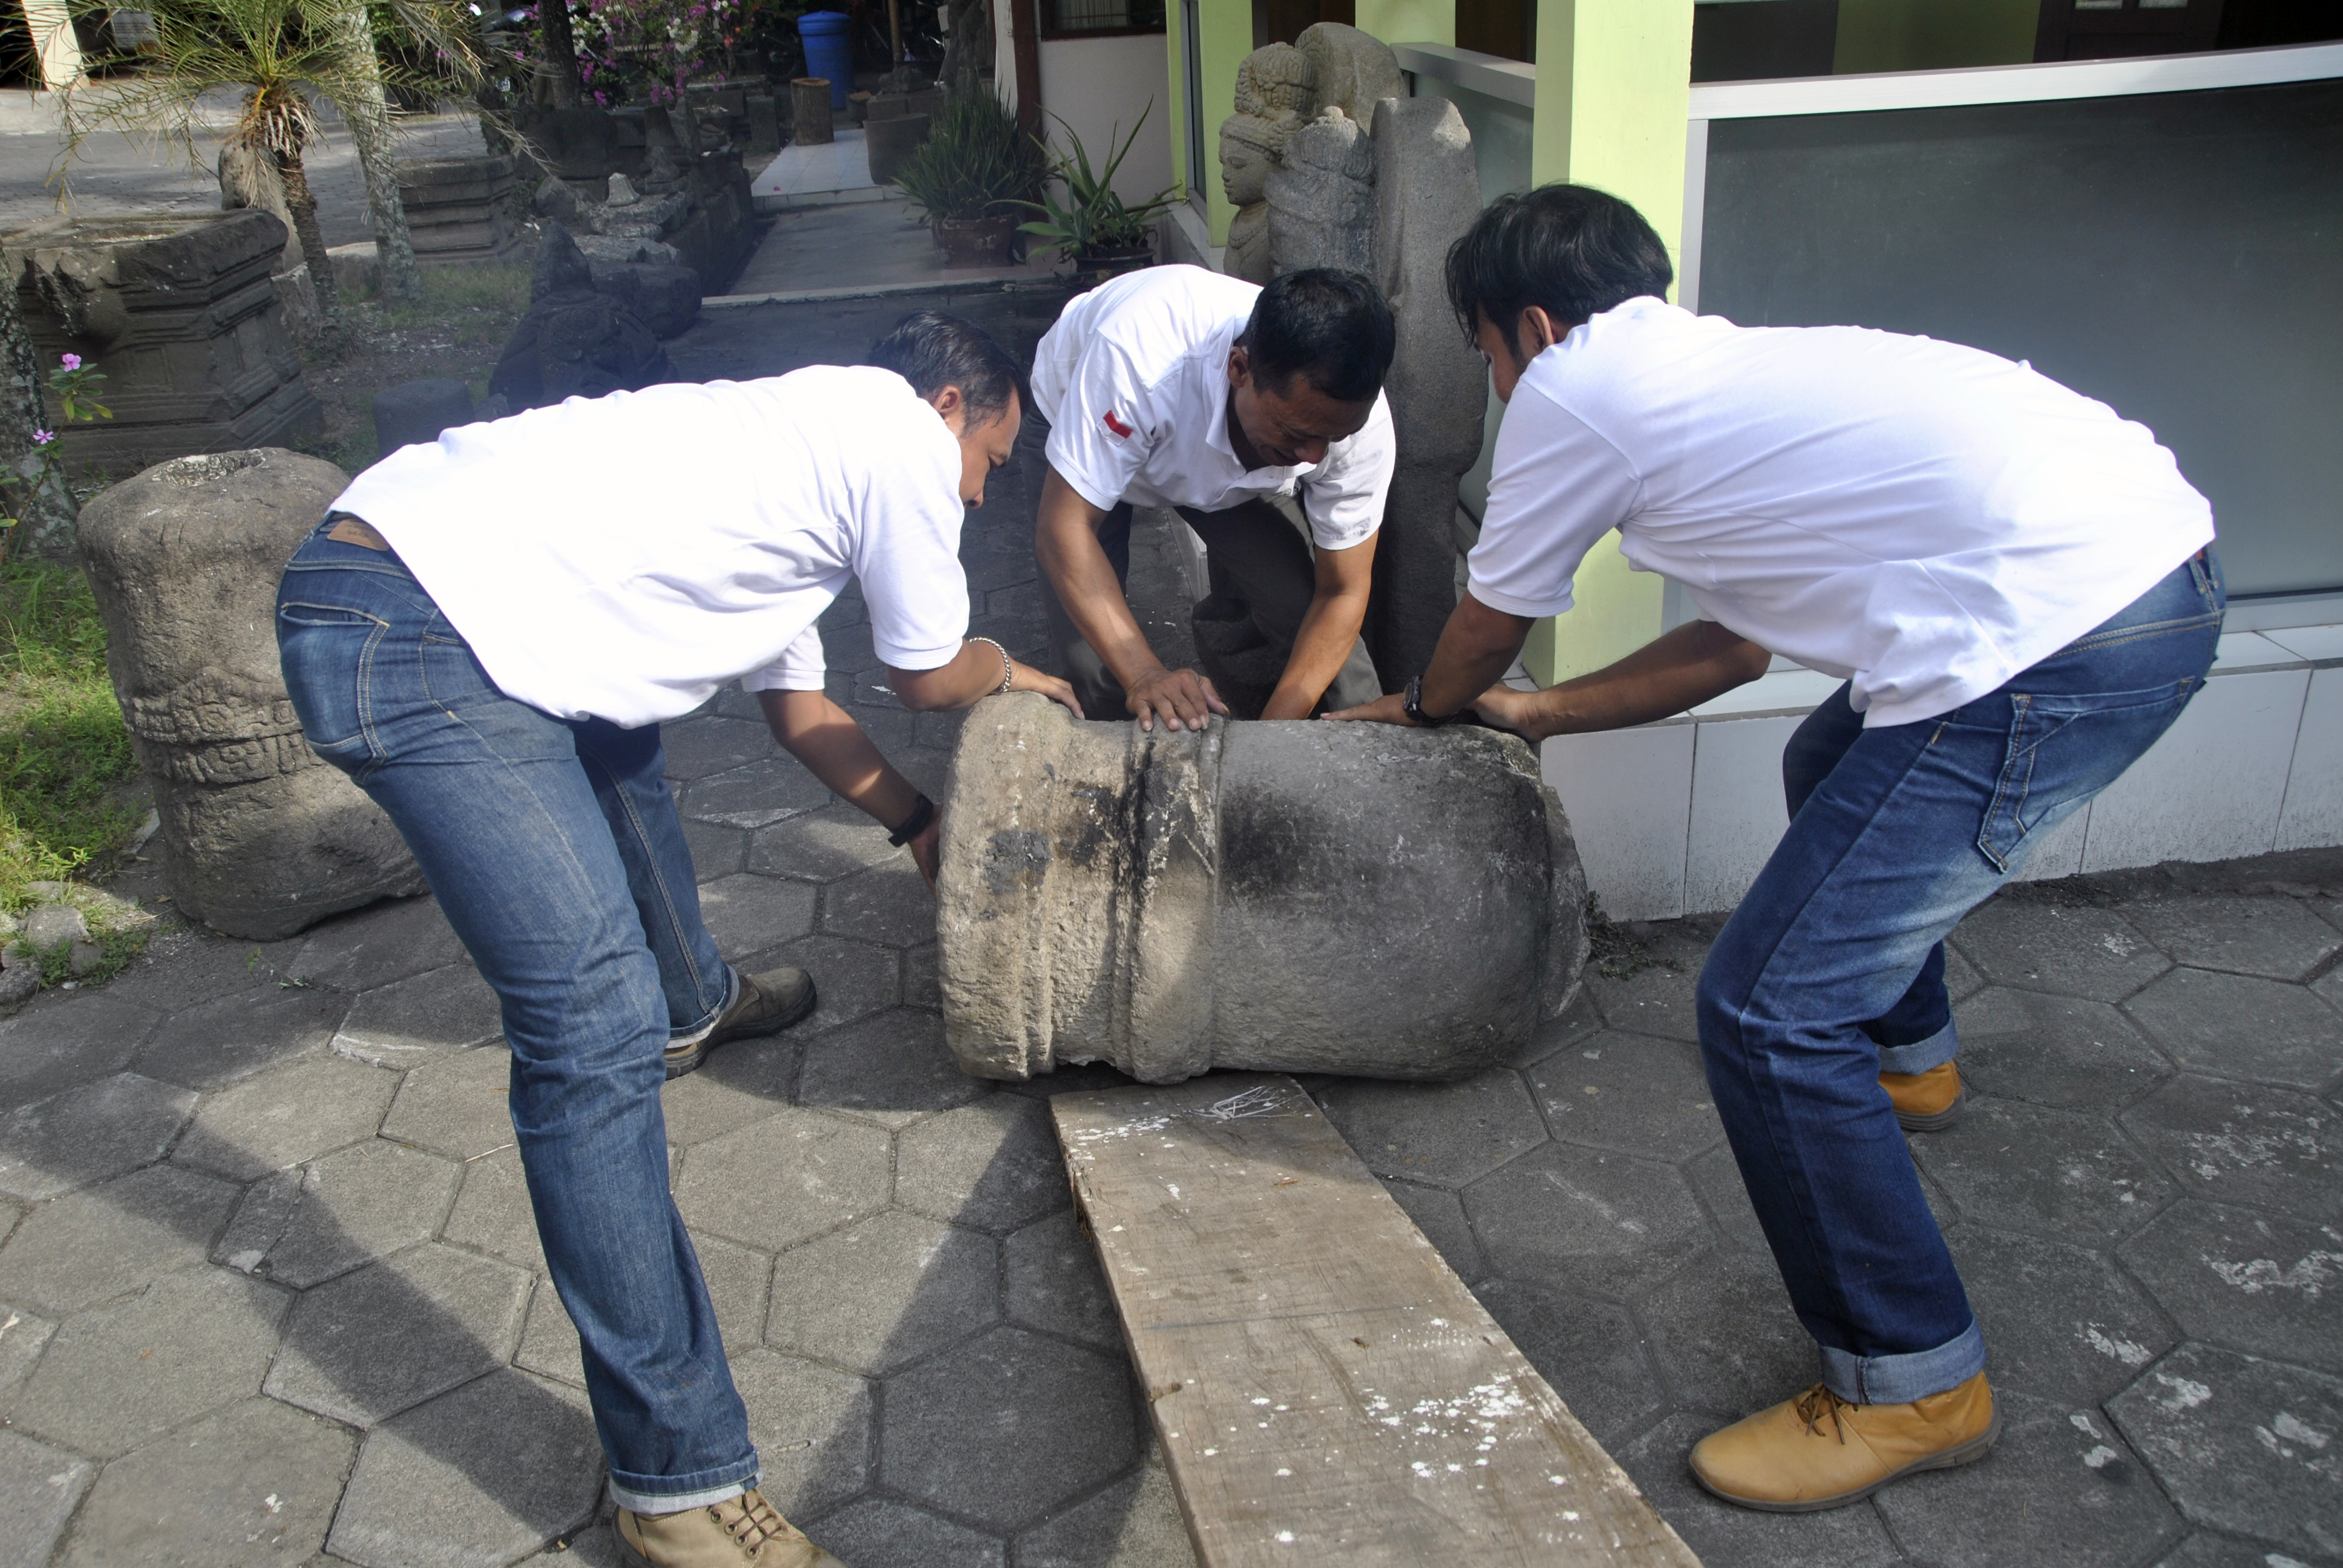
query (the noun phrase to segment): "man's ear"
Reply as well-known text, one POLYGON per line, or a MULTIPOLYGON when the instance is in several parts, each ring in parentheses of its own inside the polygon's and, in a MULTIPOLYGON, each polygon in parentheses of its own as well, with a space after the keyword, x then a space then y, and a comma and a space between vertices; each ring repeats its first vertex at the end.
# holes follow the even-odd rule
POLYGON ((948 427, 955 436, 961 435, 967 421, 967 406, 961 390, 958 386, 947 384, 927 399, 942 417, 948 427))
POLYGON ((1523 367, 1568 334, 1569 327, 1556 322, 1542 307, 1532 305, 1523 308, 1517 321, 1513 334, 1513 346, 1520 363, 1523 367))
POLYGON ((1228 362, 1228 379, 1232 387, 1244 387, 1250 381, 1250 362, 1249 350, 1241 345, 1231 348, 1228 362))

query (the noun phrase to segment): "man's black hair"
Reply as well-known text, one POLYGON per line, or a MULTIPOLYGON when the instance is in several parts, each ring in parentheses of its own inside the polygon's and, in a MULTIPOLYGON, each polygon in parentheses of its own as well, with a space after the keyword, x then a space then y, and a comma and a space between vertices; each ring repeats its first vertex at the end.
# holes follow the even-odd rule
POLYGON ((904 317, 891 331, 872 345, 864 363, 894 371, 909 382, 921 399, 931 398, 946 386, 957 386, 972 419, 980 426, 1005 410, 1013 393, 1025 407, 1031 401, 1017 363, 989 335, 968 320, 924 309, 904 317))
POLYGON ((1522 347, 1515 336, 1522 311, 1533 305, 1544 308, 1562 331, 1642 295, 1664 297, 1674 276, 1664 246, 1648 222, 1631 205, 1610 194, 1583 186, 1557 183, 1495 199, 1449 251, 1445 265, 1448 297, 1468 338, 1473 337, 1480 316, 1497 325, 1518 355, 1522 347))
POLYGON ((1299 372, 1322 395, 1344 403, 1372 400, 1380 390, 1394 354, 1395 328, 1389 306, 1375 285, 1363 274, 1332 268, 1310 268, 1282 275, 1262 288, 1249 322, 1235 342, 1249 352, 1251 374, 1265 390, 1281 391, 1299 372))

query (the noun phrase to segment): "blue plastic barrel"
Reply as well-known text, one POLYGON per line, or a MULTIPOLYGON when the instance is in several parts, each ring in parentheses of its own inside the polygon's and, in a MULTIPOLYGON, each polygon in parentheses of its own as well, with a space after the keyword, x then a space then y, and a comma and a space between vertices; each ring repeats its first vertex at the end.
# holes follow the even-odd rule
POLYGON ((827 78, 830 84, 833 112, 845 110, 853 84, 852 50, 849 34, 850 17, 844 13, 819 11, 799 15, 797 25, 802 41, 808 75, 827 78))

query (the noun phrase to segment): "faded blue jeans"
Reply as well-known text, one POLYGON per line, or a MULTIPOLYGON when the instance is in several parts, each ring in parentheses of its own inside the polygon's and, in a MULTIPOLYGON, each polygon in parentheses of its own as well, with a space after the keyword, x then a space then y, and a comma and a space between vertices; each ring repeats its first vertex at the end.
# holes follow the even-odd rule
POLYGON ((1877 1074, 1920 1071, 1952 1058, 1956 1044, 1944 979, 1943 940, 1965 915, 2012 879, 2034 846, 2119 775, 2160 737, 2201 685, 2214 658, 2226 597, 2209 548, 2105 623, 1987 695, 1938 719, 1865 729, 1843 690, 1807 719, 1784 754, 1791 818, 1788 831, 1716 940, 1699 982, 1698 1023, 1709 1081, 1740 1170, 1799 1319, 1820 1346, 1822 1381, 1842 1398, 1860 1403, 1907 1402, 1958 1385, 1985 1367, 1985 1344, 1877 1074))
POLYGON ((550 1276, 579 1332, 585 1376, 618 1502, 639 1512, 668 1512, 724 1500, 755 1483, 759 1468, 695 1251, 671 1199, 660 1091, 669 1041, 706 1031, 729 1001, 734 979, 700 920, 692 867, 665 772, 659 729, 558 720, 499 693, 463 639, 395 555, 326 538, 322 524, 292 557, 279 591, 277 628, 287 688, 309 743, 385 809, 413 851, 449 921, 498 998, 512 1056, 509 1108, 550 1276))

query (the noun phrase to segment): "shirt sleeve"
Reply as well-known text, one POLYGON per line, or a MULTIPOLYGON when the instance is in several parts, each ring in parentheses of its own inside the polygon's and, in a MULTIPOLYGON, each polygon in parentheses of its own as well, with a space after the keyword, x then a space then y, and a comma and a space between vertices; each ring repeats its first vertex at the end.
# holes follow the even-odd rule
POLYGON ((1120 502, 1160 438, 1147 391, 1126 355, 1111 344, 1094 342, 1082 350, 1059 401, 1046 447, 1047 460, 1088 503, 1101 509, 1111 509, 1120 502))
POLYGON ((1608 532, 1631 518, 1641 498, 1643 482, 1624 455, 1564 407, 1523 381, 1507 408, 1496 444, 1487 505, 1479 539, 1468 556, 1468 586, 1475 599, 1504 613, 1534 618, 1561 614, 1573 608, 1574 575, 1588 551, 1608 532))
POLYGON ((827 670, 825 652, 817 624, 809 624, 774 662, 740 678, 743 690, 751 693, 767 690, 820 690, 825 688, 827 670))
POLYGON ((947 446, 932 453, 905 452, 901 461, 884 465, 875 474, 856 545, 855 573, 863 588, 876 655, 890 668, 921 670, 941 667, 958 655, 970 621, 966 578, 957 555, 965 512, 958 492, 959 447, 947 437, 947 446))
POLYGON ((1302 506, 1313 543, 1322 549, 1339 550, 1358 545, 1379 531, 1395 462, 1395 437, 1386 398, 1380 393, 1368 422, 1360 431, 1330 447, 1326 458, 1302 479, 1302 506))

